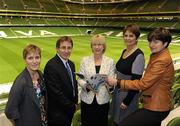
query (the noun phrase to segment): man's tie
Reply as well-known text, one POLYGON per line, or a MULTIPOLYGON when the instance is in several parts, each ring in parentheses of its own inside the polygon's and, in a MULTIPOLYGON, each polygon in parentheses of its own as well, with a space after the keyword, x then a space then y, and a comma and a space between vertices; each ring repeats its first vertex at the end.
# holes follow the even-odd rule
POLYGON ((75 90, 74 85, 72 72, 70 67, 67 61, 66 63, 66 67, 67 71, 72 83, 73 90, 73 94, 75 97, 75 90))

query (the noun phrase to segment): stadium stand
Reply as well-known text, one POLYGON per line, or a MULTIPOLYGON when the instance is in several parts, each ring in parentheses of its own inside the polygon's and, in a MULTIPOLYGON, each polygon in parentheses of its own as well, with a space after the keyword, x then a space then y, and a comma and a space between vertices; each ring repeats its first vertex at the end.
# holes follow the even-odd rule
MULTIPOLYGON (((20 37, 23 35, 17 32, 18 30, 27 34, 31 34, 32 30, 34 36, 39 36, 40 28, 38 27, 43 27, 44 30, 49 30, 54 33, 69 34, 74 33, 81 34, 81 31, 85 33, 87 29, 92 27, 94 28, 98 27, 103 28, 121 28, 130 23, 135 23, 139 25, 143 30, 147 30, 161 26, 167 27, 173 31, 178 32, 180 31, 180 0, 117 0, 0 0, 0 31, 2 30, 10 37, 20 37), (78 27, 72 30, 71 27, 78 27), (58 29, 60 26, 61 30, 58 29)), ((10 125, 7 119, 6 119, 3 114, 0 117, 0 125, 10 125), (1 121, 5 120, 5 122, 1 121)), ((97 29, 95 30, 99 31, 102 29, 97 29)))
POLYGON ((180 21, 179 16, 180 12, 179 10, 180 0, 158 0, 160 1, 153 0, 149 1, 143 0, 134 0, 126 2, 111 0, 113 1, 107 0, 101 0, 97 1, 87 0, 88 1, 74 0, 63 1, 55 0, 14 0, 14 2, 11 0, 1 0, 0 5, 1 10, 0 11, 1 20, 2 24, 9 26, 25 25, 27 26, 29 24, 30 26, 37 23, 45 26, 57 24, 61 26, 63 25, 78 26, 86 26, 87 23, 89 27, 90 26, 106 26, 106 24, 111 27, 122 27, 130 22, 142 22, 138 24, 144 28, 153 28, 159 26, 159 23, 164 24, 162 25, 171 29, 179 29, 180 21), (24 21, 22 20, 23 23, 18 22, 20 16, 21 19, 25 19, 24 21), (38 22, 40 17, 43 21, 38 22), (105 20, 105 22, 109 21, 109 23, 103 23, 105 20), (115 21, 119 23, 110 23, 115 21), (58 24, 57 20, 61 20, 58 24), (66 20, 71 20, 67 23, 66 20), (149 18, 153 18, 150 21, 149 18), (104 20, 98 20, 102 18, 104 20), (63 23, 62 19, 65 21, 63 23), (50 23, 47 22, 50 21, 50 23))

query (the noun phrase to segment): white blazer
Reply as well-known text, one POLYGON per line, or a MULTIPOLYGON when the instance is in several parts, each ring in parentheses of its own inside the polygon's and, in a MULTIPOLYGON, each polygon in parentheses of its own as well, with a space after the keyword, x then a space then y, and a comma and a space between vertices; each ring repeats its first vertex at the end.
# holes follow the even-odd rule
MULTIPOLYGON (((108 91, 105 85, 101 87, 99 91, 96 95, 91 91, 87 92, 86 89, 86 82, 83 80, 79 78, 78 81, 78 83, 81 87, 80 99, 84 102, 88 104, 91 104, 93 102, 94 96, 96 96, 97 102, 99 104, 104 104, 109 102, 110 98, 109 92, 108 91)), ((80 65, 80 69, 79 73, 84 75, 86 78, 90 78, 92 75, 96 74, 95 64, 94 57, 92 54, 91 56, 87 56, 83 58, 80 65)), ((99 73, 102 74, 107 74, 109 76, 114 77, 115 75, 115 65, 114 60, 108 57, 104 56, 103 55, 101 65, 99 73)))

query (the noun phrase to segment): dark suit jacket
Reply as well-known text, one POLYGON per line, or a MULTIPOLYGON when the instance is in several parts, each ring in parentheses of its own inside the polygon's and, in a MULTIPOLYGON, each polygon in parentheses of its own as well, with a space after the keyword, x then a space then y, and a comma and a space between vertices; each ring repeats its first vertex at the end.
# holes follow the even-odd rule
MULTIPOLYGON (((13 85, 10 91, 8 100, 5 111, 7 118, 15 120, 15 125, 18 126, 41 126, 40 121, 41 123, 40 116, 40 108, 38 99, 35 92, 31 78, 29 73, 27 69, 25 68, 17 77, 13 84, 13 85)), ((42 78, 42 75, 41 76, 42 78)))
POLYGON ((75 73, 75 66, 73 62, 69 60, 68 61, 69 64, 73 73, 73 77, 75 90, 75 96, 73 96, 73 89, 72 85, 71 80, 65 67, 61 59, 60 59, 57 54, 56 56, 49 60, 45 67, 44 72, 45 83, 47 87, 48 101, 48 119, 49 125, 53 125, 70 126, 71 124, 72 118, 75 111, 75 104, 77 104, 78 100, 77 81, 76 82, 74 71, 75 73))

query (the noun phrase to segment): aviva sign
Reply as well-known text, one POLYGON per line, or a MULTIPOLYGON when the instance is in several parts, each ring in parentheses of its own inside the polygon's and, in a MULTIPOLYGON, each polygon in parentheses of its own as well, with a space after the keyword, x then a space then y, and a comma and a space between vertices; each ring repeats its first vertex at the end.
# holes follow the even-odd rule
POLYGON ((35 32, 36 31, 30 30, 29 30, 26 32, 19 30, 13 30, 15 31, 10 30, 10 31, 7 32, 12 32, 10 33, 14 35, 9 35, 4 31, 0 31, 0 38, 13 38, 28 37, 40 37, 55 36, 59 36, 57 34, 46 30, 39 30, 35 32))

